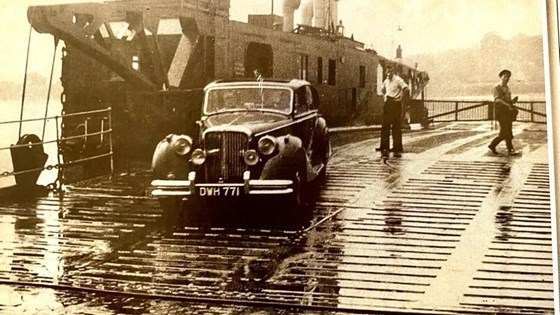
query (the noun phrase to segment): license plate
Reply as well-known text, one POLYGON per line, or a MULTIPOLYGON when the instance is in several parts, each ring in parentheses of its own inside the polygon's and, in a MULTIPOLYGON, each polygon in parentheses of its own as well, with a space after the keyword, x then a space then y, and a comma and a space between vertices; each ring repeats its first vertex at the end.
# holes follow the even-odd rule
POLYGON ((236 197, 242 195, 242 187, 238 186, 203 186, 198 188, 198 195, 201 197, 236 197))

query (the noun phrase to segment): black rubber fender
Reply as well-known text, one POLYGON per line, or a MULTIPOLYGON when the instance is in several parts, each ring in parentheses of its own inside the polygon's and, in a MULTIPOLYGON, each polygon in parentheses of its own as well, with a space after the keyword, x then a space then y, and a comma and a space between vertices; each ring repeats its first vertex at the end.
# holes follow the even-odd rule
POLYGON ((17 146, 13 146, 10 148, 14 172, 20 172, 29 170, 40 169, 35 171, 27 172, 15 175, 16 183, 19 187, 30 187, 35 186, 36 182, 42 171, 49 156, 44 151, 41 139, 36 134, 25 134, 18 139, 17 146), (21 147, 18 145, 28 145, 21 147))

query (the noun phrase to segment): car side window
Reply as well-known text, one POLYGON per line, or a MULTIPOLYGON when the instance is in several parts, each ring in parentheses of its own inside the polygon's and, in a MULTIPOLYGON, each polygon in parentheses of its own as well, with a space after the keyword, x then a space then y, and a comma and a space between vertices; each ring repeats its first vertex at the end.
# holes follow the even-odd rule
POLYGON ((297 113, 302 113, 307 111, 308 109, 307 97, 307 93, 305 88, 299 88, 296 92, 296 101, 295 108, 297 113))
POLYGON ((319 110, 319 109, 321 105, 319 94, 319 93, 316 88, 311 87, 314 100, 313 105, 312 103, 313 108, 311 109, 314 109, 319 110))
POLYGON ((306 86, 306 93, 307 103, 310 111, 311 110, 317 109, 317 94, 315 90, 310 86, 306 86))

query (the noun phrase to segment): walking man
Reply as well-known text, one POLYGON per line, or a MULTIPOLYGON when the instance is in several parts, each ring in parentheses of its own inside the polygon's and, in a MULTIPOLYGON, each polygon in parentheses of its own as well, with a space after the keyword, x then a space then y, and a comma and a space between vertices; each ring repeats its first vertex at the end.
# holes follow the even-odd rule
POLYGON ((495 86, 493 93, 494 97, 495 119, 498 120, 500 127, 499 135, 495 138, 492 141, 488 146, 492 153, 497 154, 496 147, 502 140, 505 140, 506 145, 509 155, 517 155, 517 152, 514 150, 512 142, 513 137, 512 128, 512 123, 515 119, 518 111, 513 105, 517 98, 512 100, 510 91, 508 85, 512 72, 506 69, 500 72, 499 76, 501 79, 501 83, 495 86))
POLYGON ((393 147, 394 157, 400 157, 403 151, 401 123, 402 121, 402 105, 403 99, 406 99, 408 91, 408 87, 404 80, 394 73, 394 65, 388 65, 386 71, 387 76, 382 85, 382 89, 381 90, 384 96, 383 119, 381 133, 381 137, 380 150, 383 157, 387 157, 390 147, 390 134, 392 131, 393 147))

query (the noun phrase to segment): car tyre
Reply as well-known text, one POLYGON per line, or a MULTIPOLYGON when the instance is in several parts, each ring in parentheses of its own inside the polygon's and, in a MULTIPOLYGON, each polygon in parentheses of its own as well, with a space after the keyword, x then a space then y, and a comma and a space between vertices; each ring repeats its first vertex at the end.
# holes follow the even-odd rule
POLYGON ((296 172, 296 174, 294 174, 293 181, 293 205, 295 208, 299 208, 302 204, 302 200, 303 195, 302 188, 302 181, 300 172, 296 172))
POLYGON ((323 182, 326 178, 326 170, 328 162, 332 153, 332 149, 330 141, 328 138, 328 135, 327 135, 325 152, 324 153, 322 159, 323 167, 320 172, 318 178, 320 182, 323 182))

